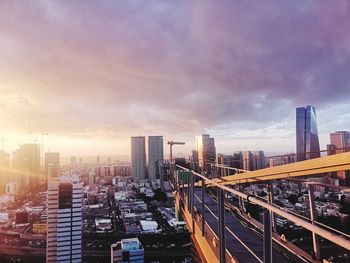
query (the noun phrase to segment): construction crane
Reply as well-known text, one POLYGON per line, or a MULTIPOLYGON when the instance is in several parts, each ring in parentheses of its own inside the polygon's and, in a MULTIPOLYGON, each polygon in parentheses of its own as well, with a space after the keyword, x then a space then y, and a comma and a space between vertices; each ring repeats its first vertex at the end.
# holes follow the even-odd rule
POLYGON ((185 142, 180 142, 168 141, 167 144, 170 145, 170 161, 172 164, 173 158, 172 153, 172 149, 173 145, 185 145, 185 142))

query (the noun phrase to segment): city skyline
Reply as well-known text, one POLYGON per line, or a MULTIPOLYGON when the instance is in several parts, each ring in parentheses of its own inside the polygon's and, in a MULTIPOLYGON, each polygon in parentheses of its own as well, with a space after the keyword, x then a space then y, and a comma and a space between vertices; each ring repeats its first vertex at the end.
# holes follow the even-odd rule
POLYGON ((7 152, 13 152, 18 144, 38 142, 44 137, 44 149, 67 155, 125 154, 130 152, 129 137, 140 134, 153 135, 162 134, 165 140, 169 138, 187 142, 183 149, 187 152, 194 148, 193 135, 207 133, 221 140, 216 142, 219 152, 229 152, 232 148, 242 150, 295 151, 294 108, 313 104, 317 109, 321 148, 325 149, 328 142, 328 134, 336 130, 349 130, 350 115, 347 109, 350 96, 348 68, 350 62, 348 46, 349 32, 339 29, 338 24, 349 25, 348 2, 307 1, 295 6, 292 1, 270 1, 270 4, 223 1, 220 6, 208 1, 202 3, 151 1, 146 4, 141 1, 105 1, 96 8, 93 2, 62 3, 58 1, 32 1, 21 5, 12 1, 1 1, 0 6, 0 69, 1 113, 0 142, 7 152), (279 22, 274 24, 270 17, 277 17, 279 22), (87 34, 90 29, 95 34, 87 34))
POLYGON ((221 1, 107 0, 102 1, 90 0, 60 1, 56 0, 1 0, 0 5, 0 240, 0 262, 135 263, 171 262, 176 263, 249 263, 253 262, 280 263, 350 262, 350 30, 350 0, 309 0, 221 1))

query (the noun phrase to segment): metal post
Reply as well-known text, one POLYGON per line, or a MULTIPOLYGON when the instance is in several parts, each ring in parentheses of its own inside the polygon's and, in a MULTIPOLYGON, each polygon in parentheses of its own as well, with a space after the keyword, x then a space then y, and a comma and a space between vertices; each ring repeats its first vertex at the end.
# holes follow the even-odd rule
POLYGON ((272 263, 272 229, 271 220, 270 211, 266 210, 263 215, 264 233, 264 243, 263 247, 264 253, 263 257, 264 259, 264 263, 272 263))
MULTIPOLYGON (((268 185, 268 196, 269 204, 273 205, 273 186, 271 181, 268 185)), ((271 213, 272 227, 275 231, 276 230, 276 226, 275 217, 273 212, 269 212, 271 213)))
POLYGON ((179 182, 179 188, 180 198, 183 202, 184 200, 183 201, 184 196, 184 191, 183 193, 184 189, 184 184, 182 180, 180 181, 179 182))
POLYGON ((219 209, 218 224, 219 229, 218 233, 219 241, 220 261, 220 263, 225 263, 226 261, 226 244, 225 229, 226 231, 225 224, 225 211, 224 196, 224 192, 222 189, 218 189, 217 195, 219 209))
MULTIPOLYGON (((308 185, 309 193, 309 203, 310 215, 311 223, 314 224, 317 218, 314 199, 314 186, 311 184, 308 185)), ((319 240, 317 236, 314 232, 312 232, 313 248, 313 252, 314 252, 313 256, 315 256, 318 260, 320 257, 319 240)))
POLYGON ((191 199, 191 195, 190 186, 191 188, 190 184, 191 178, 190 180, 191 176, 191 172, 189 172, 187 179, 187 210, 190 211, 190 209, 191 203, 190 205, 191 199))
POLYGON ((190 173, 191 186, 190 191, 191 189, 191 208, 190 210, 191 214, 193 220, 194 218, 194 209, 195 205, 194 196, 195 184, 194 186, 195 180, 195 176, 193 172, 190 173))
POLYGON ((201 213, 202 217, 201 228, 202 236, 205 236, 205 202, 204 204, 205 196, 205 182, 204 178, 202 178, 201 193, 201 213))
MULTIPOLYGON (((238 196, 239 202, 239 207, 242 211, 244 206, 244 201, 242 197, 238 196)), ((239 188, 240 193, 242 190, 242 186, 241 185, 238 186, 239 188)))
POLYGON ((164 193, 164 177, 163 160, 161 161, 163 162, 159 162, 159 160, 157 160, 158 166, 158 170, 160 178, 160 183, 161 189, 164 193))

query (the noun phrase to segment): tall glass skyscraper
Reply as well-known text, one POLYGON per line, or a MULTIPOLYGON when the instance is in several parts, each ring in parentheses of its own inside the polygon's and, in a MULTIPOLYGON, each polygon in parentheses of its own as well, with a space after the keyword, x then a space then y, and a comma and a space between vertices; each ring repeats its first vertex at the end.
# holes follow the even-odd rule
POLYGON ((148 173, 149 179, 156 179, 157 177, 157 173, 159 165, 163 162, 164 157, 163 142, 163 136, 149 136, 148 139, 148 173))
POLYGON ((320 150, 318 134, 316 116, 315 107, 311 106, 307 106, 305 107, 301 107, 296 109, 296 139, 297 161, 307 160, 314 158, 320 157, 320 150))
POLYGON ((131 174, 133 178, 144 179, 145 179, 146 175, 146 162, 145 141, 145 137, 143 136, 138 136, 136 137, 131 137, 131 174))
POLYGON ((196 136, 196 149, 198 153, 198 159, 200 168, 201 167, 202 171, 209 171, 209 167, 210 163, 215 163, 216 161, 216 151, 214 138, 211 138, 210 135, 206 134, 201 134, 203 135, 196 136))

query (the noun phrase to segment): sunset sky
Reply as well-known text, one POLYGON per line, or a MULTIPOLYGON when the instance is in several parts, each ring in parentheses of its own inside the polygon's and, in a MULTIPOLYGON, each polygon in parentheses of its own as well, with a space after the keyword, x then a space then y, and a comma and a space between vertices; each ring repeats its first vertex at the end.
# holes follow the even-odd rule
POLYGON ((0 4, 0 147, 11 153, 19 144, 41 140, 41 131, 45 132, 45 151, 59 151, 63 155, 129 154, 131 135, 164 135, 165 139, 184 140, 188 145, 177 149, 184 153, 194 147, 194 135, 208 133, 215 138, 218 152, 231 152, 235 150, 264 150, 268 152, 289 152, 295 150, 295 107, 313 104, 316 108, 322 149, 329 141, 329 133, 338 130, 350 130, 350 2, 345 0, 329 1, 271 1, 193 0, 155 1, 151 0, 91 1, 17 1, 3 0, 0 4))

